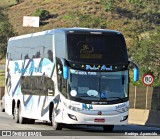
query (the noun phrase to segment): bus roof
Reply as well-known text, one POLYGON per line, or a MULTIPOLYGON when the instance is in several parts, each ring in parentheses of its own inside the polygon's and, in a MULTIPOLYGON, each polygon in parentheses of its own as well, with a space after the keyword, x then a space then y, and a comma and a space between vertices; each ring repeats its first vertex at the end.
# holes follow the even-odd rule
POLYGON ((99 34, 106 33, 111 34, 109 33, 116 34, 121 34, 121 32, 119 31, 113 30, 103 29, 99 29, 83 28, 75 27, 73 28, 61 28, 49 30, 44 31, 40 32, 33 33, 29 34, 22 35, 13 37, 10 38, 9 41, 21 39, 26 38, 38 36, 45 35, 52 35, 56 32, 72 33, 84 33, 99 34))
POLYGON ((102 33, 114 33, 118 34, 116 33, 121 34, 121 32, 119 31, 113 30, 103 29, 99 29, 85 28, 73 27, 75 28, 60 28, 55 30, 57 31, 70 32, 70 33, 73 32, 79 32, 83 33, 88 32, 86 33, 90 32, 90 33, 94 32, 97 33, 95 32, 99 33, 97 32, 102 33))

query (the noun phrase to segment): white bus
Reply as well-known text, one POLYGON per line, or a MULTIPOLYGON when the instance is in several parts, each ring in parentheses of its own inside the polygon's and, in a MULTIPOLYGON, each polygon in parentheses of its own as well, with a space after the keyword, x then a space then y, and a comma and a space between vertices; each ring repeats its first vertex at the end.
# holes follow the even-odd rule
MULTIPOLYGON (((36 119, 51 122, 54 130, 61 130, 64 124, 91 125, 103 126, 104 131, 112 131, 115 125, 124 125, 128 123, 129 97, 129 64, 126 46, 124 38, 121 32, 112 30, 93 29, 81 28, 63 28, 59 29, 51 30, 25 35, 14 37, 9 39, 8 43, 6 61, 6 87, 5 91, 6 95, 5 100, 5 109, 8 114, 13 115, 15 122, 23 124, 28 123, 34 123, 36 119)), ((136 82, 138 80, 139 72, 138 67, 132 63, 135 67, 134 77, 136 82)))

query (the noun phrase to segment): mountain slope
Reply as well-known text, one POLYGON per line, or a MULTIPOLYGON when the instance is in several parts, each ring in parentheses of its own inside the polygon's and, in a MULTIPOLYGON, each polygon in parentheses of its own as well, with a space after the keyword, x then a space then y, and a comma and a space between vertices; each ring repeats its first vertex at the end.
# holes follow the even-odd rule
POLYGON ((64 27, 81 27, 100 28, 115 29, 123 32, 123 33, 127 39, 127 43, 128 47, 133 46, 133 41, 138 35, 143 34, 143 35, 155 29, 160 23, 160 4, 159 0, 152 1, 148 0, 144 1, 140 0, 77 0, 24 0, 22 3, 13 5, 13 0, 8 0, 12 5, 7 8, 6 12, 8 13, 10 21, 13 26, 15 30, 19 35, 29 33, 45 30, 64 27), (23 27, 23 16, 30 16, 34 15, 37 9, 44 9, 49 11, 51 16, 48 19, 41 22, 41 26, 39 28, 35 28, 23 27))
POLYGON ((142 1, 140 0, 91 0, 93 1, 87 0, 31 0, 26 0, 21 3, 11 7, 8 10, 10 21, 13 25, 15 29, 19 34, 23 34, 49 29, 63 27, 70 27, 77 26, 86 27, 101 28, 116 29, 122 31, 126 33, 129 30, 134 31, 141 30, 141 32, 150 30, 154 28, 160 23, 160 19, 158 19, 160 16, 160 10, 159 12, 160 6, 156 4, 159 2, 155 2, 147 0, 142 4, 137 2, 131 2, 134 1, 142 1), (23 17, 26 15, 31 16, 35 13, 36 9, 45 9, 49 11, 52 17, 44 21, 43 25, 38 28, 26 28, 22 27, 23 17))
POLYGON ((133 59, 139 65, 141 72, 141 76, 145 73, 152 73, 155 77, 155 85, 160 85, 160 72, 159 67, 160 59, 159 55, 160 49, 159 41, 160 31, 160 0, 22 0, 24 1, 16 5, 15 0, 0 0, 0 9, 7 13, 10 21, 13 26, 15 31, 20 35, 30 33, 46 30, 64 27, 83 27, 96 28, 113 29, 121 31, 124 35, 126 39, 127 45, 129 52, 129 57, 133 59), (39 28, 35 28, 23 27, 23 16, 32 16, 36 14, 37 9, 43 10, 48 10, 51 16, 45 20, 41 21, 41 24, 39 28))

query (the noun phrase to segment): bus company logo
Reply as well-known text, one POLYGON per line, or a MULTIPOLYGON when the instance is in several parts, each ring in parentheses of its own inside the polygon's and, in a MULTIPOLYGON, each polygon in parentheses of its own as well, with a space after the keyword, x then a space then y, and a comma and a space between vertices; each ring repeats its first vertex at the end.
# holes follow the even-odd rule
POLYGON ((108 67, 107 68, 104 64, 101 68, 101 70, 113 71, 112 70, 112 66, 108 67))
POLYGON ((94 66, 86 65, 86 70, 100 70, 100 67, 99 66, 95 66, 94 64, 94 66))
POLYGON ((80 53, 90 53, 94 52, 94 48, 91 46, 92 45, 86 42, 81 42, 80 44, 81 46, 80 53))
POLYGON ((114 107, 117 109, 123 108, 127 106, 124 102, 123 104, 121 104, 114 107))
POLYGON ((104 66, 106 65, 100 66, 95 66, 97 65, 90 66, 92 65, 86 65, 86 70, 97 70, 108 71, 112 71, 112 66, 108 67, 104 66))
POLYGON ((100 111, 99 110, 97 114, 99 115, 102 115, 102 112, 100 111))
POLYGON ((89 110, 93 109, 93 106, 91 104, 87 104, 83 103, 82 106, 82 110, 89 110))
POLYGON ((16 74, 18 72, 19 73, 23 73, 21 74, 28 73, 30 74, 34 72, 38 73, 36 72, 42 73, 42 62, 40 62, 39 67, 35 67, 35 63, 36 62, 32 61, 30 67, 29 68, 25 68, 22 62, 22 67, 21 69, 18 62, 15 62, 14 74, 16 74))

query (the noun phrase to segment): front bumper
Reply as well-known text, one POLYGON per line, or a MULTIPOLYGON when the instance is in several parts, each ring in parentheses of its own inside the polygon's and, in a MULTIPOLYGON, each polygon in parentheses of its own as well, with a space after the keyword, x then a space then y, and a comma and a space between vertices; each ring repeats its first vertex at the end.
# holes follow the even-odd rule
POLYGON ((57 115, 56 119, 55 120, 59 123, 71 124, 75 124, 92 125, 124 125, 128 124, 128 111, 114 115, 106 115, 108 114, 102 115, 104 114, 100 115, 93 115, 85 114, 73 111, 63 111, 61 114, 57 115), (60 118, 62 115, 62 119, 60 118))

